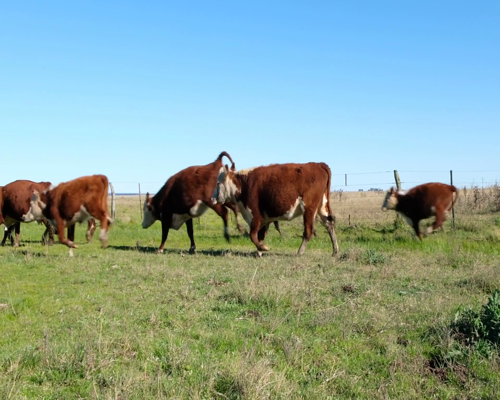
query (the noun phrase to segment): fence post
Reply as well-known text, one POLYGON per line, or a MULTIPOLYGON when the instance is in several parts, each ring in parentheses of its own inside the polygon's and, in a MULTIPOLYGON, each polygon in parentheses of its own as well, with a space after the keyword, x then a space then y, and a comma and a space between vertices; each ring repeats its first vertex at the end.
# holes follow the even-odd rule
POLYGON ((111 217, 114 221, 116 218, 116 210, 115 195, 114 188, 111 182, 109 182, 109 186, 111 193, 111 217))
POLYGON ((394 170, 394 175, 396 186, 398 191, 401 190, 401 184, 399 174, 397 170, 394 170))
MULTIPOLYGON (((452 202, 452 225, 454 232, 455 230, 455 215, 454 206, 452 202)), ((453 185, 453 173, 451 169, 450 172, 450 184, 453 185)), ((458 197, 458 192, 456 194, 458 197)))
POLYGON ((345 174, 345 186, 348 186, 347 179, 347 174, 345 174))
MULTIPOLYGON (((398 171, 396 170, 394 170, 394 177, 396 185, 396 190, 399 191, 401 190, 401 183, 398 171)), ((394 222, 395 229, 396 228, 400 227, 403 225, 403 221, 401 215, 400 217, 399 213, 396 213, 396 218, 394 222)))
POLYGON ((142 210, 142 203, 141 192, 140 183, 138 183, 139 196, 140 210, 141 220, 143 219, 142 210))

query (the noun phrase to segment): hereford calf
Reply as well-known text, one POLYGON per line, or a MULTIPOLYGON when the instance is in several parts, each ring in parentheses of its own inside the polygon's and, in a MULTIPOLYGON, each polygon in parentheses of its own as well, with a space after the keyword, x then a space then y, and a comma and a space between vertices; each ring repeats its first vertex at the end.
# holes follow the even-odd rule
MULTIPOLYGON (((20 243, 20 222, 31 222, 34 220, 29 216, 30 204, 30 197, 34 191, 42 191, 47 189, 51 186, 51 182, 35 182, 28 180, 17 180, 6 185, 0 188, 0 222, 5 224, 4 236, 1 245, 5 245, 6 240, 10 237, 11 242, 16 248, 20 243), (15 229, 15 241, 11 235, 15 229)), ((44 243, 49 235, 49 243, 53 243, 53 231, 46 220, 42 220, 46 228, 41 241, 44 243)))
MULTIPOLYGON (((30 213, 32 219, 39 220, 47 219, 57 230, 59 241, 72 249, 78 246, 74 243, 74 233, 69 232, 70 239, 67 239, 64 234, 64 227, 71 227, 78 222, 83 222, 92 217, 100 221, 100 239, 103 248, 107 247, 108 235, 109 227, 112 221, 107 211, 108 180, 106 176, 102 175, 92 175, 78 178, 68 182, 62 183, 55 187, 41 193, 37 191, 32 194, 30 213)), ((70 250, 70 255, 73 255, 72 250, 70 250)))
POLYGON ((382 210, 385 211, 389 209, 394 210, 401 214, 411 227, 412 226, 418 238, 422 240, 422 234, 419 228, 419 224, 420 220, 428 218, 432 216, 436 217, 434 223, 428 228, 426 233, 429 234, 443 225, 446 219, 446 215, 452 208, 456 201, 458 193, 455 186, 441 183, 427 183, 415 187, 406 192, 401 191, 397 192, 393 187, 387 193, 382 206, 382 210))
POLYGON ((192 218, 198 217, 205 213, 208 208, 212 209, 223 219, 224 227, 224 236, 229 242, 228 224, 228 209, 222 204, 212 205, 211 196, 217 180, 217 176, 222 164, 222 158, 227 156, 234 168, 234 162, 228 153, 223 150, 214 162, 201 166, 192 166, 182 170, 169 178, 155 196, 150 197, 148 192, 144 203, 144 214, 142 225, 145 229, 151 226, 156 220, 160 220, 162 225, 162 238, 158 252, 162 253, 170 228, 177 230, 185 223, 190 241, 190 252, 193 253, 196 249, 193 234, 193 225, 192 218))
POLYGON ((308 163, 306 164, 275 164, 237 172, 225 166, 220 169, 216 187, 211 200, 215 203, 222 204, 230 200, 237 204, 243 217, 250 227, 250 238, 257 248, 258 255, 262 256, 262 251, 270 250, 262 243, 269 223, 276 221, 288 221, 303 215, 304 225, 303 240, 298 252, 299 256, 304 253, 307 243, 313 234, 315 216, 319 215, 323 224, 327 230, 333 246, 333 256, 339 252, 334 227, 334 216, 329 203, 331 175, 330 169, 326 163, 308 163))

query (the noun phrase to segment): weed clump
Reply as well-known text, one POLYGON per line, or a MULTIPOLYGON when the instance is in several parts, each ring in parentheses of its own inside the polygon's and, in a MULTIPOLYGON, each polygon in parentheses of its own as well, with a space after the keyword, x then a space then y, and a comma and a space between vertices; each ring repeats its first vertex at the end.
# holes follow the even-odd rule
POLYGON ((496 289, 492 294, 487 303, 478 311, 469 308, 459 310, 456 314, 451 327, 454 332, 456 337, 465 345, 474 348, 486 356, 491 350, 500 351, 500 290, 496 289))

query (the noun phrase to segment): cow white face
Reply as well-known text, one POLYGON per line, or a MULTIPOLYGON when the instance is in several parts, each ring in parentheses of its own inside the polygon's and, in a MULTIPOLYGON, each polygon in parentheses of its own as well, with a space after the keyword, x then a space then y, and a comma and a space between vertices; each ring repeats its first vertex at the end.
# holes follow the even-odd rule
POLYGON ((156 217, 156 213, 154 207, 152 203, 152 198, 149 197, 149 193, 147 193, 143 208, 143 216, 142 227, 145 229, 150 227, 158 218, 156 217))
POLYGON ((213 204, 223 204, 230 200, 232 195, 235 193, 231 193, 231 181, 228 175, 229 172, 227 166, 225 167, 221 167, 217 180, 216 186, 213 194, 211 199, 213 204))
POLYGON ((392 210, 396 209, 396 207, 398 203, 397 193, 394 188, 391 188, 387 193, 383 203, 382 208, 383 211, 392 210))
POLYGON ((45 219, 43 215, 43 211, 46 207, 45 203, 41 201, 40 195, 38 191, 34 191, 30 199, 30 209, 27 214, 25 214, 24 218, 26 222, 31 221, 41 221, 45 219))

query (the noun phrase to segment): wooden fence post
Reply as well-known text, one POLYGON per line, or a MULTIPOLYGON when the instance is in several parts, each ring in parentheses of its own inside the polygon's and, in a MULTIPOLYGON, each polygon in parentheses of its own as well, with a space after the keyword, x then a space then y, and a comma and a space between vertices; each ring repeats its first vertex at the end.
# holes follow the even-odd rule
MULTIPOLYGON (((455 230, 455 214, 454 207, 452 204, 452 225, 454 232, 455 230)), ((453 173, 451 169, 450 172, 450 184, 453 185, 453 173)), ((456 194, 458 197, 458 192, 456 194)))
MULTIPOLYGON (((396 185, 396 190, 399 191, 401 190, 401 183, 398 171, 396 170, 394 170, 394 177, 396 185)), ((394 222, 394 223, 395 228, 401 227, 403 224, 404 226, 402 218, 399 214, 400 213, 396 213, 396 218, 394 222)))
POLYGON ((114 221, 116 218, 116 210, 115 195, 114 188, 111 182, 109 182, 109 186, 111 193, 111 217, 114 221))
POLYGON ((345 186, 348 186, 348 182, 347 184, 348 181, 347 180, 347 174, 345 174, 345 186))
POLYGON ((142 208, 142 203, 141 192, 140 183, 138 183, 139 196, 140 210, 141 220, 143 219, 142 208))

